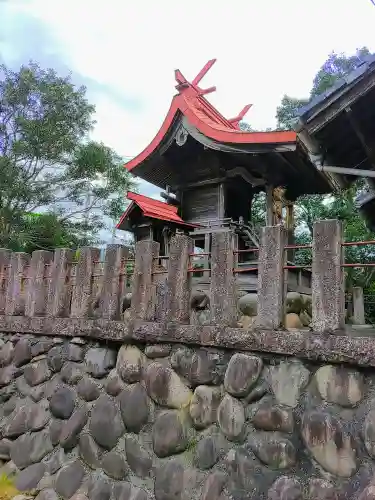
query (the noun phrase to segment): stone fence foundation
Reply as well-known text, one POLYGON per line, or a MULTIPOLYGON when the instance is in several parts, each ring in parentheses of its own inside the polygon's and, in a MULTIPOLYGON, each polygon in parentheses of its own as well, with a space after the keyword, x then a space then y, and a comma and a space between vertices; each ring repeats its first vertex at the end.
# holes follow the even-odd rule
MULTIPOLYGON (((373 500, 375 488, 375 337, 348 336, 343 330, 344 308, 341 226, 336 220, 316 223, 312 251, 312 298, 285 295, 285 235, 283 227, 264 228, 259 252, 258 293, 253 302, 244 296, 236 300, 232 233, 214 235, 210 255, 211 288, 209 295, 192 289, 192 276, 195 272, 191 238, 179 234, 172 240, 168 266, 164 267, 155 241, 138 242, 134 259, 123 246, 110 246, 102 263, 97 248, 37 252, 31 256, 0 250, 0 474, 12 475, 19 491, 26 491, 38 500, 373 500), (310 317, 312 328, 284 329, 285 314, 310 317), (208 316, 203 324, 196 319, 202 311, 208 316)), ((355 291, 355 301, 360 301, 361 292, 355 291)), ((357 322, 363 313, 357 306, 357 322)))

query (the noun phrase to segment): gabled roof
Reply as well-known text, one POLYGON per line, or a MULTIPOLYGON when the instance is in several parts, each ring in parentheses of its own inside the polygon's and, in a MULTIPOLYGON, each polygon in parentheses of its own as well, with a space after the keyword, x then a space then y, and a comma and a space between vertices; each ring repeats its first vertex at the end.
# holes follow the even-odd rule
POLYGON ((125 211, 116 227, 118 229, 123 229, 123 224, 135 207, 138 207, 142 212, 145 217, 172 222, 181 225, 195 227, 195 225, 186 223, 177 213, 177 207, 133 192, 127 192, 127 199, 131 200, 132 202, 125 211))
POLYGON ((180 113, 185 119, 202 134, 209 139, 219 143, 243 145, 250 144, 296 144, 296 133, 292 131, 260 132, 247 132, 240 129, 239 124, 252 105, 246 105, 236 117, 231 119, 226 119, 204 96, 216 90, 217 88, 201 89, 198 84, 217 60, 211 59, 190 83, 179 70, 175 71, 178 94, 174 96, 170 108, 164 121, 156 136, 146 148, 137 156, 124 165, 129 172, 147 159, 159 146, 180 113))

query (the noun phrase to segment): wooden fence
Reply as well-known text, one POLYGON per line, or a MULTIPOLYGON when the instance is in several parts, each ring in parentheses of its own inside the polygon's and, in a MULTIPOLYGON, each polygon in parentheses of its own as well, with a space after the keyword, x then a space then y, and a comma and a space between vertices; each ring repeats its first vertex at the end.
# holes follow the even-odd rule
MULTIPOLYGON (((126 322, 160 322, 182 324, 189 324, 191 315, 191 293, 197 255, 193 254, 193 240, 187 235, 176 235, 171 242, 169 256, 160 256, 158 243, 148 240, 137 242, 135 258, 130 257, 128 248, 118 245, 109 245, 103 261, 99 261, 100 251, 96 248, 83 248, 76 252, 59 248, 55 252, 35 251, 32 256, 22 253, 12 253, 7 250, 0 250, 0 315, 11 316, 71 318, 96 318, 123 321, 124 301, 128 292, 132 291, 130 313, 126 322)), ((345 320, 344 266, 343 257, 342 226, 336 219, 315 222, 312 249, 312 326, 314 331, 330 331, 343 328, 345 320)), ((264 329, 277 329, 282 327, 285 311, 287 235, 283 226, 263 227, 258 262, 258 313, 256 325, 264 329)), ((229 231, 221 233, 213 233, 210 254, 204 256, 208 267, 204 269, 210 273, 210 324, 232 327, 236 326, 238 315, 236 302, 235 267, 235 234, 229 231)))

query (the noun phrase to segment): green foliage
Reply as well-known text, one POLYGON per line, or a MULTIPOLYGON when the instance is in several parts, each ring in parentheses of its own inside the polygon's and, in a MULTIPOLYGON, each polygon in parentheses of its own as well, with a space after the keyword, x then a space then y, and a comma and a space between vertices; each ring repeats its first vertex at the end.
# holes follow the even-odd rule
POLYGON ((286 95, 282 99, 281 103, 276 112, 277 128, 281 130, 290 130, 294 128, 299 111, 313 98, 323 93, 336 84, 338 80, 352 71, 357 68, 370 53, 367 47, 363 47, 356 50, 356 54, 349 56, 341 53, 339 54, 332 52, 318 71, 313 81, 312 89, 308 98, 296 98, 286 95))
POLYGON ((90 141, 88 137, 94 123, 93 116, 95 109, 87 100, 85 87, 74 87, 69 76, 62 78, 51 69, 45 70, 32 62, 15 72, 3 65, 0 68, 0 245, 24 248, 32 246, 44 248, 94 239, 97 233, 104 225, 103 215, 117 219, 124 207, 124 192, 133 186, 129 175, 122 165, 122 159, 110 148, 101 143, 90 141), (36 221, 25 215, 42 208, 49 211, 36 221))

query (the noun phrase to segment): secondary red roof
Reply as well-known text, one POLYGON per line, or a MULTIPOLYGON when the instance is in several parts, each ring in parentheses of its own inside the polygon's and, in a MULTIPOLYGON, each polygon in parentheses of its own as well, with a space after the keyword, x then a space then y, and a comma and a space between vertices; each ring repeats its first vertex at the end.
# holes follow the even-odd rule
POLYGON ((157 219, 171 222, 192 227, 196 227, 196 225, 187 223, 177 214, 177 207, 133 192, 127 192, 127 199, 132 200, 132 202, 122 216, 116 227, 119 228, 132 210, 137 206, 140 208, 144 216, 157 219))
POLYGON ((146 148, 136 157, 124 165, 130 171, 142 162, 156 150, 173 122, 177 113, 181 113, 186 117, 190 124, 194 126, 205 136, 218 142, 237 144, 267 144, 296 143, 297 134, 293 131, 255 132, 247 132, 240 130, 239 123, 252 105, 247 105, 235 118, 227 119, 213 106, 208 102, 204 95, 213 92, 217 88, 201 89, 198 84, 216 61, 214 58, 208 62, 190 84, 178 69, 175 72, 178 94, 174 96, 168 113, 156 136, 146 148))

